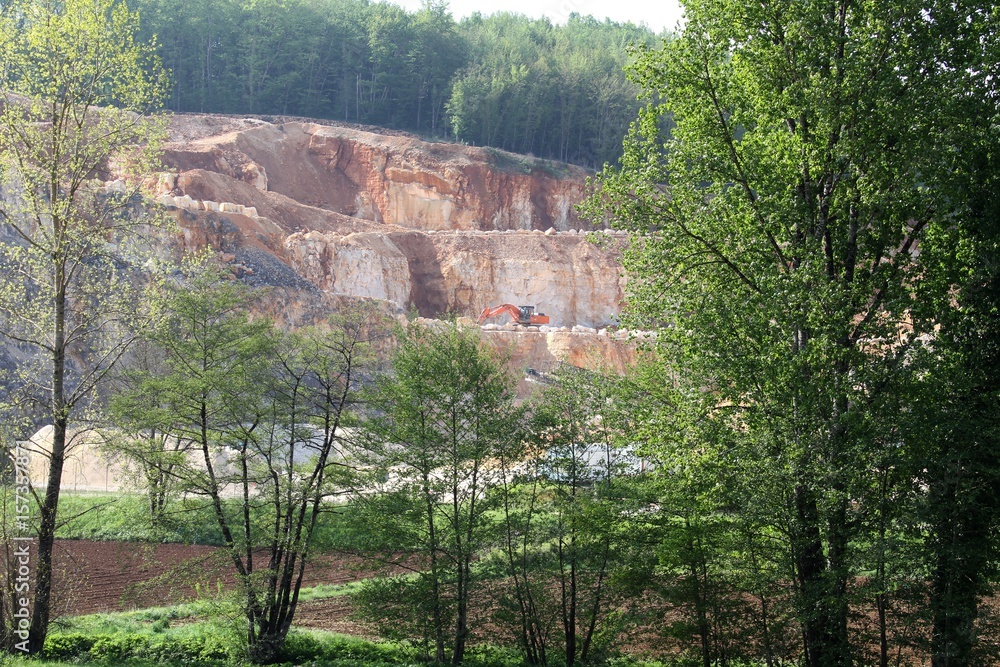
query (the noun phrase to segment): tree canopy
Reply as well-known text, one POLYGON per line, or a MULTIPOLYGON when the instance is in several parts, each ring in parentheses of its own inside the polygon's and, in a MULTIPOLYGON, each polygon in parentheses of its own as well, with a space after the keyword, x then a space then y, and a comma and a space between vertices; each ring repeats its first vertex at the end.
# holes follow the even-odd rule
POLYGON ((636 87, 623 74, 629 44, 653 44, 657 38, 646 28, 572 15, 564 27, 506 12, 454 21, 444 3, 430 2, 412 14, 392 4, 362 0, 308 0, 245 2, 236 0, 183 2, 139 0, 145 36, 158 36, 160 56, 173 73, 173 87, 167 105, 174 111, 306 116, 395 128, 597 167, 621 154, 621 139, 638 108, 636 87))
MULTIPOLYGON (((0 12, 0 205, 0 335, 10 346, 18 346, 30 361, 16 365, 3 386, 0 398, 15 420, 29 427, 51 422, 53 432, 45 491, 35 495, 39 510, 38 555, 32 588, 33 604, 29 637, 20 637, 33 653, 41 650, 47 631, 50 610, 53 539, 68 430, 130 343, 138 310, 130 299, 129 256, 141 239, 137 229, 150 220, 126 213, 132 196, 156 163, 163 125, 148 114, 160 104, 166 77, 151 45, 137 40, 138 16, 123 3, 112 0, 68 0, 61 2, 7 1, 0 12), (114 173, 120 186, 110 191, 103 183, 114 173)), ((4 640, 12 642, 12 633, 3 632, 4 640)))
MULTIPOLYGON (((661 49, 640 50, 630 72, 649 100, 628 135, 621 168, 605 171, 590 211, 639 234, 628 257, 633 324, 661 328, 658 346, 666 362, 659 379, 670 387, 661 410, 674 429, 651 436, 663 448, 710 449, 717 461, 747 473, 748 461, 764 462, 753 475, 726 475, 727 498, 762 530, 784 535, 808 666, 851 664, 858 649, 848 623, 852 583, 867 567, 883 573, 885 551, 862 552, 874 526, 907 519, 888 512, 880 492, 916 505, 925 500, 912 486, 917 478, 934 490, 961 466, 972 488, 990 488, 996 478, 968 461, 958 464, 921 451, 944 438, 967 454, 983 446, 984 430, 974 440, 951 433, 906 431, 935 400, 907 403, 908 388, 925 379, 914 360, 947 365, 952 336, 984 336, 966 329, 974 285, 963 276, 963 247, 983 242, 981 174, 972 166, 997 150, 996 11, 974 3, 734 2, 730 0, 691 0, 684 34, 661 49), (890 491, 883 476, 907 466, 890 491)), ((966 664, 976 595, 955 596, 956 556, 941 552, 943 525, 925 525, 928 577, 952 577, 939 588, 950 596, 933 629, 935 664, 966 664)), ((988 556, 980 542, 981 560, 958 567, 969 582, 985 580, 988 556)), ((984 493, 972 512, 985 518, 990 495, 984 493)), ((983 535, 986 526, 977 524, 959 543, 983 535)), ((951 515, 957 506, 944 501, 938 508, 951 515)))

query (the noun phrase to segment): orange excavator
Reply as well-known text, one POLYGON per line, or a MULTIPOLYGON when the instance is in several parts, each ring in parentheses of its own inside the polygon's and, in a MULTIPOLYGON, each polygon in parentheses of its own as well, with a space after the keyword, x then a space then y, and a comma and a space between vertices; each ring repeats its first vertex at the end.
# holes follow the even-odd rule
POLYGON ((492 308, 488 307, 483 310, 478 321, 481 324, 488 319, 504 313, 510 315, 514 322, 523 326, 548 324, 550 319, 543 313, 534 314, 535 306, 523 306, 517 307, 510 304, 503 304, 492 308))

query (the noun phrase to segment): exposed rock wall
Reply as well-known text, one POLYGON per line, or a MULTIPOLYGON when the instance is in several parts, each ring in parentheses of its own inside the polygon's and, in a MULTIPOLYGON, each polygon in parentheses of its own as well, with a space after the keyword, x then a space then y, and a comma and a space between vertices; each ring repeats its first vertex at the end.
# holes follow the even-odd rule
POLYGON ((354 201, 339 201, 340 212, 421 229, 473 229, 484 230, 578 228, 581 222, 572 207, 583 197, 586 172, 580 168, 483 149, 446 144, 428 144, 414 139, 381 136, 342 128, 313 126, 305 129, 310 135, 308 153, 355 196, 354 201))
POLYGON ((201 116, 175 117, 165 162, 173 169, 150 184, 159 202, 178 212, 187 249, 208 246, 230 258, 240 276, 259 283, 293 286, 297 283, 274 262, 282 264, 302 282, 324 293, 381 299, 430 318, 444 314, 477 315, 483 308, 501 303, 530 304, 550 316, 554 325, 601 326, 615 320, 624 288, 619 265, 621 242, 615 235, 598 234, 599 244, 577 230, 584 227, 573 207, 585 195, 585 171, 576 167, 490 150, 302 122, 272 124, 257 120, 201 116))
POLYGON ((417 232, 326 234, 313 232, 288 235, 284 243, 291 265, 314 285, 334 293, 367 296, 392 301, 403 307, 413 307, 424 317, 436 317, 442 314, 477 315, 483 308, 501 303, 532 304, 550 317, 553 324, 600 326, 610 322, 618 312, 623 286, 615 251, 601 247, 579 235, 472 233, 429 234, 417 232))
POLYGON ((244 121, 237 130, 229 120, 220 120, 219 134, 212 134, 204 122, 199 124, 197 134, 176 126, 188 117, 174 122, 177 140, 168 146, 165 162, 176 169, 211 171, 245 183, 259 190, 281 194, 300 203, 356 218, 427 230, 577 229, 590 226, 581 222, 573 207, 584 195, 587 172, 579 167, 487 149, 444 143, 428 143, 412 137, 381 135, 343 127, 331 127, 305 123, 266 124, 260 121, 244 121))

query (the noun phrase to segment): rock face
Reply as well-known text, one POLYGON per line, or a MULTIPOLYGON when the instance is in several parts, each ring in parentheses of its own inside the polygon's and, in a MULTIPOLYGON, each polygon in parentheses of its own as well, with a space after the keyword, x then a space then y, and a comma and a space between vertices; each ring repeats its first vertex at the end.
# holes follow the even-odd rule
POLYGON ((625 289, 619 258, 626 239, 580 220, 573 207, 586 195, 586 172, 577 167, 480 148, 427 142, 399 133, 378 134, 347 126, 329 126, 300 121, 278 123, 224 117, 179 115, 174 118, 164 160, 169 170, 148 182, 151 193, 178 220, 183 247, 193 251, 210 247, 241 281, 278 288, 281 300, 272 310, 291 324, 323 315, 347 298, 382 299, 399 313, 413 311, 429 319, 450 314, 474 318, 486 307, 505 303, 533 305, 563 331, 512 330, 502 318, 494 321, 483 334, 515 347, 515 364, 537 367, 560 359, 591 366, 598 360, 621 368, 632 356, 629 346, 595 332, 616 320, 625 289))
POLYGON ((160 203, 177 210, 188 250, 210 247, 236 263, 251 282, 292 287, 300 282, 325 293, 381 299, 429 318, 449 313, 474 317, 485 307, 502 303, 531 304, 560 326, 601 326, 614 320, 624 291, 619 263, 621 240, 613 234, 578 232, 589 225, 580 221, 573 207, 586 194, 584 169, 490 150, 302 122, 273 123, 206 116, 177 116, 164 159, 172 171, 159 176, 152 185, 160 203))
POLYGON ((554 236, 486 233, 464 234, 429 234, 418 232, 356 233, 344 234, 312 232, 291 234, 283 241, 290 262, 302 276, 321 289, 333 292, 388 300, 406 308, 414 308, 424 317, 437 317, 446 312, 474 316, 487 307, 501 303, 533 304, 555 323, 606 324, 618 311, 622 288, 615 253, 599 247, 578 235, 554 236))
POLYGON ((487 149, 444 143, 429 143, 407 136, 377 134, 347 127, 291 122, 275 125, 261 121, 220 119, 178 116, 174 122, 174 141, 167 148, 166 163, 182 171, 200 170, 216 172, 260 190, 279 194, 300 203, 362 219, 424 230, 580 229, 584 225, 572 207, 584 197, 587 172, 579 167, 487 149))

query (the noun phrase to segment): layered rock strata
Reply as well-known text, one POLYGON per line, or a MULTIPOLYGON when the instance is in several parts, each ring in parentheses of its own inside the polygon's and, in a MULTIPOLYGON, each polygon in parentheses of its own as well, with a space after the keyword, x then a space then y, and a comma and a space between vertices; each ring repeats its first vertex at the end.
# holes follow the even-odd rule
POLYGON ((619 264, 621 239, 606 229, 588 233, 573 208, 585 194, 585 171, 576 167, 490 150, 302 122, 275 124, 257 120, 204 116, 176 116, 165 158, 170 170, 151 183, 157 202, 176 212, 188 250, 210 247, 231 263, 238 276, 255 283, 316 290, 321 293, 381 299, 426 317, 478 314, 485 307, 503 303, 532 304, 558 326, 602 326, 615 321, 624 287, 619 264))
POLYGON ((453 315, 475 318, 483 308, 503 303, 530 304, 549 316, 551 327, 530 331, 498 318, 483 326, 483 335, 513 345, 515 363, 526 367, 550 365, 561 358, 577 365, 623 367, 635 352, 627 342, 597 332, 616 321, 625 288, 619 259, 625 240, 619 234, 581 222, 574 207, 585 196, 587 173, 580 168, 486 149, 425 141, 401 134, 379 134, 351 127, 206 116, 176 116, 164 159, 169 170, 148 182, 151 195, 179 221, 181 245, 190 252, 210 248, 240 281, 273 287, 273 314, 292 325, 318 318, 354 298, 378 299, 398 313, 416 312, 425 319, 453 315))

